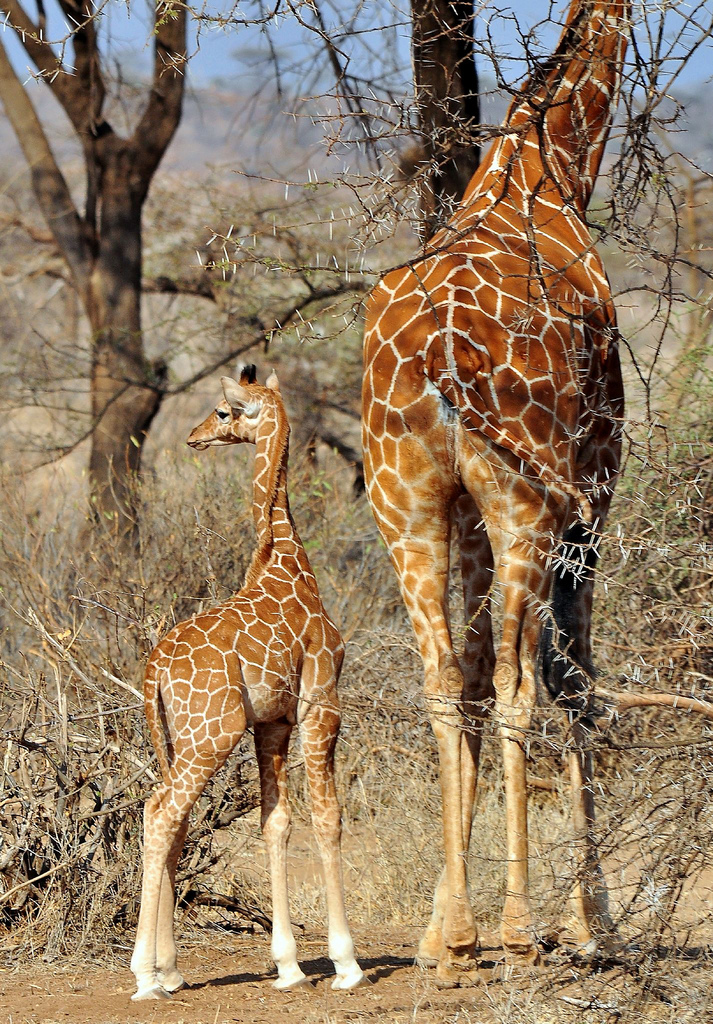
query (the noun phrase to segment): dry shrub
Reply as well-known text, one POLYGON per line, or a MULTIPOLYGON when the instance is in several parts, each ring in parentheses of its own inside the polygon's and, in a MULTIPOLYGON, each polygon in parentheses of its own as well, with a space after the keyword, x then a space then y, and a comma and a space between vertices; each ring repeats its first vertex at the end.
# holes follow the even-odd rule
MULTIPOLYGON (((145 733, 139 695, 143 663, 156 637, 173 623, 237 587, 255 543, 250 510, 250 454, 197 456, 182 453, 161 455, 141 491, 145 547, 139 562, 125 560, 106 542, 83 543, 81 517, 58 502, 33 519, 9 493, 1 541, 4 774, 0 794, 0 909, 6 953, 53 955, 130 947, 140 886, 140 809, 155 779, 155 764, 145 733)), ((353 922, 424 926, 442 860, 437 758, 422 696, 421 665, 394 578, 364 499, 352 498, 349 474, 327 461, 321 471, 293 465, 290 485, 295 518, 318 575, 324 599, 349 643, 340 689, 344 716, 337 766, 344 811, 348 905, 353 922)), ((597 837, 622 938, 637 945, 604 970, 572 972, 572 963, 553 966, 540 982, 499 993, 491 1008, 494 1019, 527 1020, 528 999, 553 1008, 550 1020, 589 1019, 620 1017, 664 1019, 686 981, 703 998, 710 931, 711 802, 710 727, 698 716, 639 710, 613 720, 602 702, 592 738, 599 764, 597 837)), ((711 629, 711 453, 687 438, 692 429, 683 423, 678 432, 635 435, 603 545, 593 643, 602 686, 674 690, 705 696, 713 680, 711 629)), ((265 924, 269 912, 269 885, 256 853, 259 828, 256 773, 248 738, 199 802, 179 875, 179 899, 188 923, 234 928, 265 924)), ((536 917, 545 932, 566 911, 575 873, 566 800, 567 720, 542 698, 531 734, 531 877, 536 917)), ((479 921, 496 930, 504 889, 504 804, 498 737, 492 721, 487 728, 470 860, 472 898, 479 921)), ((295 917, 302 925, 324 927, 319 871, 305 873, 293 857, 295 917)), ((316 862, 316 846, 308 837, 307 788, 296 748, 291 773, 299 854, 316 862)), ((452 585, 454 605, 459 605, 457 572, 452 585)), ((695 436, 711 433, 697 421, 695 436)))

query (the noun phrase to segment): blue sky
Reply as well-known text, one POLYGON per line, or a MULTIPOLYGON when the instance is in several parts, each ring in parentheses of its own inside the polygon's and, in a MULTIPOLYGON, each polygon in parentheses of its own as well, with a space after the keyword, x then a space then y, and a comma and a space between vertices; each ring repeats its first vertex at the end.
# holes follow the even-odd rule
MULTIPOLYGON (((566 0, 475 0, 478 13, 477 34, 484 40, 489 25, 494 43, 501 54, 515 57, 505 64, 506 76, 515 83, 525 73, 525 67, 516 59, 523 49, 517 33, 537 28, 535 51, 546 55, 555 43, 567 6, 566 0)), ((251 89, 258 71, 253 58, 265 47, 263 34, 251 28, 207 26, 194 39, 190 74, 194 84, 200 87, 218 79, 251 89)), ((150 64, 150 3, 110 0, 103 9, 102 30, 105 44, 119 65, 124 65, 129 73, 148 71, 150 64)), ((386 47, 395 52, 402 66, 408 67, 407 0, 395 0, 395 6, 385 0, 323 0, 324 15, 335 22, 335 9, 347 10, 351 17, 356 10, 357 27, 368 28, 382 20, 394 24, 386 47)), ((303 32, 296 27, 293 20, 287 18, 276 23, 271 36, 286 59, 299 65, 307 59, 303 32)), ((679 76, 678 83, 685 87, 711 80, 713 65, 713 45, 710 38, 679 76)), ((16 67, 25 78, 28 74, 28 61, 20 44, 8 30, 3 36, 16 67)), ((640 11, 646 9, 655 23, 660 5, 649 3, 638 10, 636 32, 642 49, 646 50, 646 27, 640 11)), ((702 7, 701 20, 711 21, 711 13, 695 0, 678 0, 681 10, 702 7)), ((63 35, 60 21, 51 17, 52 5, 48 4, 50 38, 63 35)), ((681 20, 674 11, 669 17, 669 34, 673 37, 680 27, 681 20)), ((206 3, 202 9, 217 14, 228 5, 215 0, 212 7, 206 3)), ((255 4, 242 4, 246 15, 255 10, 255 4)), ((481 71, 487 75, 487 62, 481 59, 481 71)), ((367 44, 372 37, 365 35, 360 39, 367 44)), ((684 47, 678 46, 674 53, 681 53, 684 47)))

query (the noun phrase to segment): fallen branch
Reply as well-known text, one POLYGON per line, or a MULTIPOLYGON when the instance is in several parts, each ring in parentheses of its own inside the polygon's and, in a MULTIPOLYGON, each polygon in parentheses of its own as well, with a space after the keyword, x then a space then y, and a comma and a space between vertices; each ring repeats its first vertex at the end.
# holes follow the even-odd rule
POLYGON ((594 695, 613 705, 606 710, 613 715, 639 707, 666 707, 676 710, 699 713, 713 720, 713 703, 696 697, 688 697, 678 694, 648 692, 640 693, 632 693, 624 691, 612 691, 595 687, 594 695))
POLYGON ((272 930, 272 922, 270 917, 259 907, 255 904, 248 905, 231 897, 220 894, 205 892, 195 889, 189 889, 178 901, 178 906, 182 909, 196 906, 217 907, 239 915, 259 925, 269 934, 272 930))

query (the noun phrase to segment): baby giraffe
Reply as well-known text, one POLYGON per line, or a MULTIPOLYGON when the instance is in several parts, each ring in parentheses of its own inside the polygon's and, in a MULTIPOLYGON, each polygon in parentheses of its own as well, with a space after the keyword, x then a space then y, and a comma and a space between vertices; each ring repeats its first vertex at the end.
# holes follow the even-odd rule
POLYGON ((340 847, 340 812, 334 784, 333 755, 340 724, 337 683, 344 656, 343 640, 323 607, 311 567, 290 514, 286 487, 289 427, 275 374, 260 387, 253 366, 244 368, 239 382, 222 377, 224 398, 206 420, 191 432, 187 443, 195 449, 248 442, 256 444, 253 487, 253 513, 259 542, 241 590, 228 600, 175 626, 154 650, 147 665, 144 688, 146 716, 164 780, 145 805, 143 886, 137 937, 130 965, 138 983, 133 999, 166 998, 182 986, 173 931, 175 871, 187 832, 189 812, 209 780, 227 759, 247 728, 253 728, 261 785, 262 827, 270 862, 273 909, 272 955, 279 971, 274 987, 284 991, 307 981, 298 964, 288 905, 286 851, 290 828, 286 759, 292 727, 299 725, 312 806, 312 818, 324 868, 327 895, 329 955, 337 969, 332 988, 352 989, 363 981, 345 914, 340 847))

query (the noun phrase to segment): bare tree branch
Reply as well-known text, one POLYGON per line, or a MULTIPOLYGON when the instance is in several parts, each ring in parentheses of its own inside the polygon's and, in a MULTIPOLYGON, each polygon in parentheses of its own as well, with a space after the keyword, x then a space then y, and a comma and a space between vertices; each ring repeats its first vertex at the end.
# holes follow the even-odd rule
POLYGON ((0 97, 9 121, 12 125, 29 166, 37 200, 53 235, 66 258, 75 284, 80 294, 86 294, 90 270, 89 255, 84 236, 83 226, 64 177, 58 166, 32 103, 12 67, 3 45, 0 41, 0 97))
POLYGON ((204 272, 180 277, 170 277, 166 275, 161 275, 151 278, 143 278, 142 283, 142 292, 146 294, 172 294, 193 295, 216 303, 216 296, 213 284, 204 272))
POLYGON ((102 73, 97 41, 97 27, 90 8, 72 0, 59 0, 60 6, 70 22, 77 26, 73 32, 72 37, 74 56, 74 79, 76 83, 75 90, 83 101, 83 111, 76 111, 78 121, 83 116, 92 134, 96 133, 102 109, 106 91, 102 73))
POLYGON ((147 188, 152 176, 172 138, 180 122, 184 89, 184 74, 186 58, 186 9, 170 0, 160 0, 156 5, 153 82, 146 108, 129 142, 136 155, 137 168, 147 188))
POLYGON ((17 0, 0 0, 0 9, 5 15, 8 23, 13 28, 31 60, 55 95, 65 108, 73 92, 73 83, 64 66, 61 57, 56 54, 51 45, 42 38, 41 28, 33 22, 17 0))

